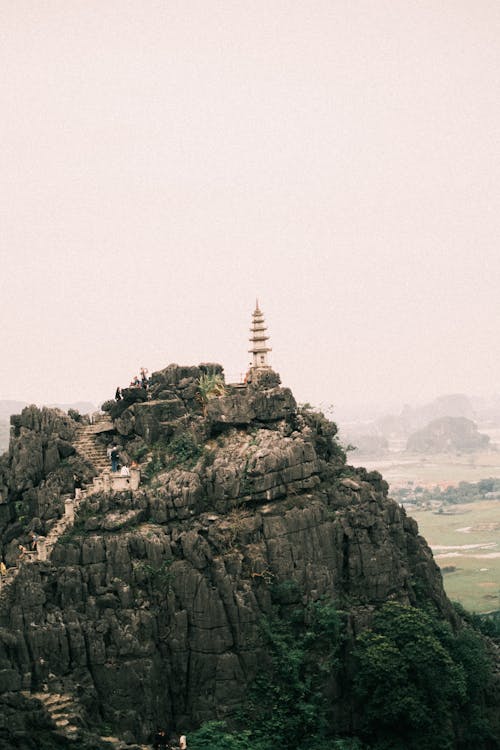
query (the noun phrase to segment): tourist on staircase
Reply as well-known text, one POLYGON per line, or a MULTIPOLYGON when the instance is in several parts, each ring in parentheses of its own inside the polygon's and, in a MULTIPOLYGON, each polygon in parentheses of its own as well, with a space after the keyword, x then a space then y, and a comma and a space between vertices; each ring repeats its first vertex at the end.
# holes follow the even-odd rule
POLYGON ((116 472, 118 467, 118 460, 119 456, 117 446, 113 445, 110 452, 111 466, 112 472, 116 472))
POLYGON ((75 500, 78 501, 82 498, 81 497, 83 486, 81 478, 79 478, 75 473, 73 476, 74 481, 75 495, 75 500))

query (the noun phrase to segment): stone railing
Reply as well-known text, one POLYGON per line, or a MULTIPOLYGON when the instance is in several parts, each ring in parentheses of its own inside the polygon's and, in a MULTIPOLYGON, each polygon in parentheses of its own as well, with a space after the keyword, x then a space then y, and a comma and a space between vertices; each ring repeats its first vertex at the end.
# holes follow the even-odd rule
POLYGON ((118 472, 113 472, 106 470, 93 480, 93 484, 87 487, 84 493, 87 497, 98 492, 117 492, 129 490, 136 491, 139 487, 141 475, 140 469, 130 469, 130 476, 123 476, 118 472))
MULTIPOLYGON (((133 491, 137 490, 140 484, 141 473, 139 468, 134 468, 130 470, 130 476, 126 476, 106 470, 93 479, 93 484, 88 486, 83 490, 77 490, 74 498, 66 498, 64 515, 60 518, 49 532, 46 537, 40 536, 37 541, 37 551, 27 551, 19 562, 19 566, 24 562, 32 562, 37 560, 44 561, 48 559, 60 535, 73 525, 75 520, 75 512, 84 498, 99 492, 119 492, 129 490, 133 491)), ((0 593, 4 590, 6 585, 11 583, 19 571, 19 567, 13 567, 8 569, 7 575, 0 577, 0 593)))

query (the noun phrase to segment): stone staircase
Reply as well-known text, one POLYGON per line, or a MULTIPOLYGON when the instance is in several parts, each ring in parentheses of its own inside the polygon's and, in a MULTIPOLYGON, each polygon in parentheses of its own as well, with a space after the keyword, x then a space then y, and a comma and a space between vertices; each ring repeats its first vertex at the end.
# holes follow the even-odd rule
MULTIPOLYGON (((82 738, 82 734, 86 734, 85 729, 84 710, 72 693, 36 692, 22 691, 22 694, 29 698, 38 700, 45 708, 55 727, 55 732, 77 746, 82 738)), ((99 739, 108 743, 110 747, 119 750, 123 750, 125 743, 119 738, 115 736, 100 736, 99 739)), ((137 745, 143 750, 149 750, 151 745, 137 745)))
MULTIPOLYGON (((39 554, 30 552, 23 558, 23 563, 29 563, 36 559, 44 560, 48 559, 58 539, 65 530, 73 525, 75 512, 83 498, 102 486, 102 477, 109 468, 109 462, 106 452, 106 448, 96 440, 96 436, 100 433, 109 431, 113 429, 112 419, 103 414, 93 425, 80 425, 74 443, 76 451, 85 459, 93 464, 99 475, 93 479, 93 484, 84 489, 71 503, 71 507, 51 528, 45 538, 39 540, 39 554)), ((8 589, 19 572, 19 568, 9 568, 7 574, 0 582, 0 608, 8 602, 8 589)))
MULTIPOLYGON (((109 431, 113 428, 112 420, 104 416, 96 423, 79 427, 74 443, 77 453, 92 464, 98 473, 92 484, 82 489, 79 497, 67 502, 71 502, 71 513, 66 512, 52 527, 42 543, 44 548, 43 557, 31 552, 26 555, 23 565, 37 559, 48 559, 61 533, 73 525, 75 511, 84 497, 99 489, 102 485, 103 477, 109 472, 110 464, 105 448, 95 439, 98 434, 109 431)), ((36 692, 22 691, 23 695, 37 700, 43 704, 54 724, 58 734, 75 744, 80 740, 84 719, 84 711, 75 697, 69 693, 36 692)), ((20 567, 8 569, 7 575, 3 577, 0 583, 0 609, 8 605, 10 585, 19 573, 20 567)), ((124 747, 124 744, 118 737, 100 737, 118 750, 124 747)), ((148 750, 150 745, 138 745, 144 750, 148 750)))
POLYGON ((107 431, 113 428, 112 419, 103 416, 97 423, 80 426, 75 439, 74 444, 77 453, 92 464, 99 474, 94 478, 93 483, 79 493, 72 502, 72 507, 51 528, 45 539, 45 550, 44 555, 45 559, 49 558, 52 551, 60 536, 67 528, 72 526, 74 521, 74 514, 84 497, 92 491, 100 482, 105 471, 109 470, 109 462, 106 452, 106 448, 97 441, 96 437, 99 433, 107 431))
POLYGON ((36 699, 43 704, 54 724, 56 728, 57 733, 69 740, 77 740, 82 722, 83 711, 74 697, 67 693, 53 693, 47 692, 31 693, 28 691, 23 691, 23 695, 27 697, 36 699))
POLYGON ((113 425, 111 419, 105 418, 94 424, 88 425, 82 425, 78 430, 74 444, 76 451, 85 459, 94 465, 100 475, 104 470, 109 468, 110 463, 106 453, 106 448, 97 441, 96 436, 103 432, 110 431, 113 425))

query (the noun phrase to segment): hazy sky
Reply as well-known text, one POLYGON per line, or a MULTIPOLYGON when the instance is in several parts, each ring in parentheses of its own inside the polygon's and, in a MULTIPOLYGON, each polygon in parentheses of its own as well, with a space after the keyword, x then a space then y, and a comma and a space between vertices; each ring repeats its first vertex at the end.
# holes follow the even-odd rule
POLYGON ((0 334, 0 397, 39 401, 103 400, 145 366, 154 371, 170 363, 222 362, 230 377, 246 370, 248 327, 257 295, 270 329, 273 365, 300 400, 338 404, 422 400, 445 392, 490 393, 499 390, 500 204, 500 3, 496 0, 226 0, 31 0, 0 3, 0 74, 2 115, 0 119, 0 292, 3 319, 0 334))

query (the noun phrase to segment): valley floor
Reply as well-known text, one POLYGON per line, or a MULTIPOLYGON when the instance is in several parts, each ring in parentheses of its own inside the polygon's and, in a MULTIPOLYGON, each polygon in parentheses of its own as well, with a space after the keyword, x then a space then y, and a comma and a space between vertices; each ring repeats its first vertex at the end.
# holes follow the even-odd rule
MULTIPOLYGON (((500 501, 492 499, 468 504, 447 505, 441 514, 434 509, 407 508, 408 513, 417 520, 420 532, 427 540, 443 573, 445 590, 451 599, 460 602, 467 610, 483 613, 500 610, 500 501)), ((492 450, 481 453, 456 455, 440 454, 431 456, 394 452, 384 458, 352 461, 370 470, 377 469, 388 482, 392 490, 418 485, 428 488, 439 486, 457 485, 460 481, 475 482, 487 478, 500 478, 500 450, 492 450)))

